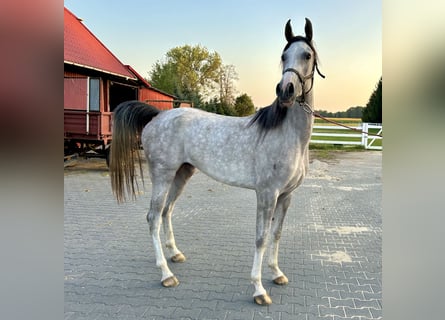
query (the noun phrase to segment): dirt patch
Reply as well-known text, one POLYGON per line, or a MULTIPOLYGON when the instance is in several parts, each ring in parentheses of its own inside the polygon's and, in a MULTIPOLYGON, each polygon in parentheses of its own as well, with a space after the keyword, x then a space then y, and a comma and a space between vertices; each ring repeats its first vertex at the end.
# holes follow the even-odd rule
POLYGON ((105 175, 109 174, 108 173, 108 168, 105 159, 99 158, 85 158, 79 157, 71 162, 71 163, 64 168, 64 175, 81 174, 91 172, 99 172, 105 175))
POLYGON ((321 257, 324 259, 326 259, 326 261, 338 263, 347 262, 352 262, 351 256, 346 253, 347 252, 340 251, 336 251, 334 252, 325 253, 327 252, 321 252, 321 253, 317 255, 321 257))
POLYGON ((315 150, 310 150, 309 157, 309 162, 311 163, 315 160, 322 161, 328 163, 335 163, 337 162, 337 158, 339 151, 333 150, 325 150, 313 149, 315 150))

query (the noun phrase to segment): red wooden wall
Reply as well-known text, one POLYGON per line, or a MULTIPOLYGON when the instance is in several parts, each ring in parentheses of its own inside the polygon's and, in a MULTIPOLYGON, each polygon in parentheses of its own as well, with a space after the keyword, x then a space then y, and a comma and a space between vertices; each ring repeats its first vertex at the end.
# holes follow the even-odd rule
POLYGON ((139 90, 139 100, 146 103, 156 107, 157 108, 161 110, 173 109, 173 98, 169 96, 163 94, 152 89, 147 88, 143 88, 139 90), (153 100, 162 100, 160 101, 151 101, 153 100))

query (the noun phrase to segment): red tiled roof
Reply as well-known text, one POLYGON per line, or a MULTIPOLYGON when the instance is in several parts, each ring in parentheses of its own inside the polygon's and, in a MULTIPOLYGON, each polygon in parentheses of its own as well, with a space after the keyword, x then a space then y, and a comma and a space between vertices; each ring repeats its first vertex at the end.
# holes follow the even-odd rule
POLYGON ((64 62, 73 64, 92 69, 116 75, 127 78, 136 79, 135 75, 130 72, 112 53, 77 17, 66 8, 64 8, 64 62))

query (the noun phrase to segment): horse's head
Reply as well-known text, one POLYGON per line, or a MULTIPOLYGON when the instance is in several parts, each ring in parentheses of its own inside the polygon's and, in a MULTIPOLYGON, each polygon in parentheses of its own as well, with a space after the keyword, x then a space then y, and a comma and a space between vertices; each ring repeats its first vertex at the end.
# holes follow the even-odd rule
POLYGON ((313 29, 310 20, 306 17, 305 32, 305 36, 294 36, 289 19, 285 27, 285 35, 287 42, 282 54, 281 59, 283 69, 281 82, 276 86, 276 92, 279 104, 285 107, 290 107, 297 101, 304 101, 306 96, 312 90, 314 71, 316 68, 318 73, 324 78, 324 76, 318 71, 317 62, 317 55, 312 42, 313 29))

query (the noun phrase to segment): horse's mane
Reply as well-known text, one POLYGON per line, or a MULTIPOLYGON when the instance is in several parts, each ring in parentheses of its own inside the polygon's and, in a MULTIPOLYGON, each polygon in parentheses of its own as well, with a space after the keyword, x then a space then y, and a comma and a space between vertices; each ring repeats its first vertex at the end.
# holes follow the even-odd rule
POLYGON ((269 106, 265 107, 258 110, 249 123, 249 127, 250 126, 256 123, 261 131, 265 132, 273 129, 279 127, 283 123, 285 118, 287 114, 288 108, 279 105, 277 99, 269 106))

